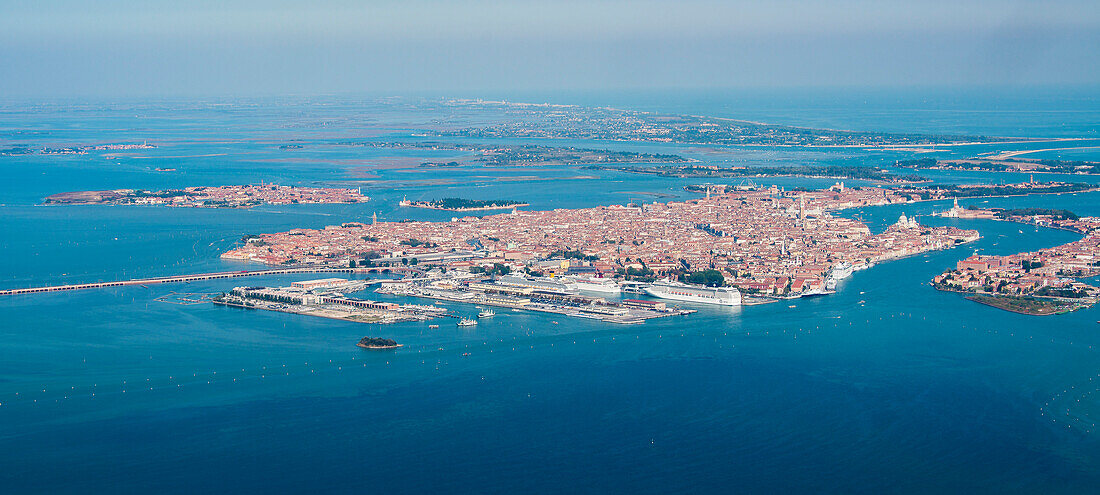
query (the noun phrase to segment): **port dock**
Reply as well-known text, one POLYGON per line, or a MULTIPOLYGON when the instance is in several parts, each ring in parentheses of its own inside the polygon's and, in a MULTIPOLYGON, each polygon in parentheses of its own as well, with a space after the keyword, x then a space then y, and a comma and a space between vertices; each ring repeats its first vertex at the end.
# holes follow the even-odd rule
POLYGON ((524 290, 475 282, 464 287, 441 288, 411 280, 389 282, 374 291, 377 293, 422 298, 519 310, 559 314, 565 316, 590 319, 619 324, 639 324, 649 319, 684 315, 696 312, 695 310, 675 308, 664 308, 660 309, 608 302, 600 298, 588 298, 583 296, 548 293, 528 289, 524 290))

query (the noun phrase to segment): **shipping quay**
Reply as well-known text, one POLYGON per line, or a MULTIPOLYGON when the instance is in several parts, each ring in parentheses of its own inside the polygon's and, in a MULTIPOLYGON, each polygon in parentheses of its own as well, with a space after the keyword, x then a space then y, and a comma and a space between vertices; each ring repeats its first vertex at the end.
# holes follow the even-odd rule
POLYGON ((379 281, 350 280, 338 278, 328 278, 293 282, 290 287, 237 287, 212 299, 213 304, 246 309, 257 309, 364 323, 386 324, 411 321, 426 321, 434 318, 450 316, 446 308, 428 305, 399 304, 348 297, 345 293, 362 291, 379 281))
POLYGON ((186 282, 244 277, 294 274, 319 273, 397 273, 409 276, 423 275, 423 271, 412 268, 402 267, 337 268, 329 267, 297 267, 249 271, 218 272, 199 274, 135 279, 120 281, 101 282, 0 290, 0 296, 91 289, 111 287, 186 282))
MULTIPOLYGON (((621 302, 610 302, 603 298, 560 291, 534 283, 515 283, 478 279, 445 278, 430 281, 418 280, 385 280, 380 283, 375 293, 406 296, 505 308, 522 311, 533 311, 560 314, 565 316, 591 319, 620 324, 639 324, 649 319, 690 314, 697 311, 668 306, 664 302, 628 299, 621 302)), ((504 277, 520 281, 525 280, 518 277, 504 277)))

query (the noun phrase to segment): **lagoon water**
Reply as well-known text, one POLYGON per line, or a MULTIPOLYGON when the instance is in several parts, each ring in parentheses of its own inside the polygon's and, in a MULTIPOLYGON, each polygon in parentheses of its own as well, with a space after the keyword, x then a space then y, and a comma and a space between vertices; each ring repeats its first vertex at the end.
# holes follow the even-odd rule
MULTIPOLYGON (((154 301, 165 294, 220 292, 243 282, 233 280, 10 297, 0 301, 0 481, 4 493, 112 493, 425 492, 580 492, 1085 493, 1100 485, 1100 310, 1095 308, 1055 317, 1031 317, 1000 311, 928 287, 930 278, 976 250, 1002 255, 1075 241, 1075 233, 986 221, 952 220, 921 216, 921 222, 976 228, 984 235, 978 243, 883 264, 854 275, 832 296, 735 309, 700 306, 697 314, 630 327, 504 310, 470 330, 443 324, 364 325, 266 312, 154 301), (366 352, 353 345, 363 335, 392 337, 406 346, 395 351, 366 352)), ((148 102, 70 107, 12 102, 0 114, 1 144, 61 145, 150 140, 160 147, 113 155, 0 157, 0 283, 4 288, 256 267, 216 257, 245 234, 379 218, 449 219, 446 212, 400 209, 398 200, 450 196, 523 199, 538 209, 688 198, 683 181, 567 168, 431 171, 376 167, 377 163, 436 158, 430 153, 333 147, 331 141, 403 137, 435 116, 412 109, 389 110, 366 102, 335 99, 322 101, 148 102), (361 185, 372 200, 364 205, 269 207, 244 210, 34 206, 46 195, 69 190, 246 183, 361 185), (277 149, 293 138, 307 142, 301 150, 277 149)), ((948 100, 942 107, 907 113, 890 105, 921 100, 920 94, 885 98, 864 116, 786 109, 799 95, 753 99, 772 122, 873 130, 912 127, 920 131, 984 133, 1010 127, 1046 137, 1065 120, 1076 126, 1066 135, 1095 140, 1098 131, 1058 105, 992 113, 969 129, 956 116, 987 110, 996 100, 948 100)), ((688 154, 710 160, 750 163, 892 163, 901 154, 765 149, 710 151, 646 144, 575 143, 688 154)), ((710 106, 735 114, 745 99, 712 95, 693 99, 669 94, 611 104, 697 114, 710 106)), ((1100 216, 1100 193, 973 201, 986 206, 1049 206, 1100 216)), ((949 205, 927 203, 847 211, 880 230, 901 215, 925 215, 949 205)), ((988 180, 988 174, 943 175, 937 182, 988 180)), ((777 179, 781 185, 830 186, 826 180, 777 179)), ((310 276, 247 280, 272 286, 310 276)), ((1096 100, 1085 99, 1091 122, 1096 123, 1096 100)), ((473 306, 447 304, 460 313, 475 314, 473 306)), ((449 117, 472 123, 479 115, 449 117)), ((1099 158, 1077 149, 1075 158, 1099 158)))

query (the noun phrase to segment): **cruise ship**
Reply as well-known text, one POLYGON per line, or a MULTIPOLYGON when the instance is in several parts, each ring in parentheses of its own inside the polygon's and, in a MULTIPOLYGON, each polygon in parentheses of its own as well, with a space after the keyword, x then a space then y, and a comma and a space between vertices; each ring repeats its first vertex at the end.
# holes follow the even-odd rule
POLYGON ((540 291, 561 294, 574 294, 577 290, 577 288, 561 281, 547 278, 535 277, 526 277, 515 275, 506 275, 501 277, 497 281, 498 284, 503 285, 528 288, 540 291))
POLYGON ((847 263, 841 262, 834 266, 826 278, 825 289, 829 291, 835 291, 839 281, 843 280, 852 276, 853 271, 855 268, 847 263))
POLYGON ((606 278, 584 277, 568 277, 564 282, 569 286, 574 287, 580 291, 608 294, 620 294, 622 291, 619 285, 612 279, 606 278))
POLYGON ((718 305, 733 306, 739 306, 742 302, 741 294, 736 288, 724 287, 707 287, 684 284, 677 282, 666 281, 654 283, 644 289, 647 294, 659 298, 718 305))

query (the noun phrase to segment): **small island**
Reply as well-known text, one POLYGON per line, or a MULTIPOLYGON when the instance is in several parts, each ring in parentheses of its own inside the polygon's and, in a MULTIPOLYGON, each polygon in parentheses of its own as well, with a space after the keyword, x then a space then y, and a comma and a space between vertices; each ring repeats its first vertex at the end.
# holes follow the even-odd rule
POLYGON ((468 211, 491 210, 507 209, 511 208, 529 206, 529 204, 510 200, 476 200, 457 198, 442 198, 442 199, 427 201, 411 201, 404 199, 400 202, 400 206, 455 211, 468 211))
MULTIPOLYGON (((119 143, 77 146, 51 147, 34 147, 27 145, 17 145, 4 149, 0 149, 0 156, 15 156, 36 154, 45 155, 86 155, 91 151, 137 150, 158 148, 158 146, 144 142, 139 144, 133 143, 119 143)), ((113 156, 105 155, 104 158, 114 159, 113 156)))
POLYGON ((392 349, 402 347, 403 345, 397 343, 391 339, 368 337, 363 337, 357 344, 358 347, 369 349, 392 349))

